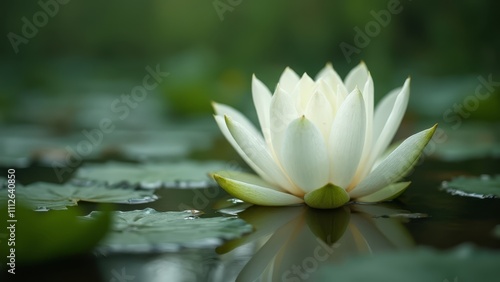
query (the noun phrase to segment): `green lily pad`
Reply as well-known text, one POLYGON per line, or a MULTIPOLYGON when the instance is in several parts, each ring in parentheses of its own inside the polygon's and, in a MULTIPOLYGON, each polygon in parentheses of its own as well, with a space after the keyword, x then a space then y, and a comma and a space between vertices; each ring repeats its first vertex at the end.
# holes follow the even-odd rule
POLYGON ((375 257, 366 256, 354 258, 340 265, 330 265, 320 268, 314 280, 315 281, 330 281, 334 278, 335 281, 371 281, 375 282, 382 281, 406 281, 410 282, 415 281, 447 281, 451 282, 462 281, 496 281, 500 275, 500 269, 497 264, 500 260, 500 252, 487 250, 478 249, 469 245, 462 245, 450 251, 443 252, 423 247, 415 250, 393 253, 382 254, 375 257))
MULTIPOLYGON (((176 251, 183 247, 192 248, 212 248, 222 244, 224 240, 234 239, 244 234, 252 231, 252 226, 248 224, 244 221, 235 217, 224 217, 202 218, 190 211, 180 212, 158 212, 150 207, 143 210, 127 211, 126 212, 118 211, 113 213, 114 217, 111 231, 98 247, 98 251, 102 253, 116 252, 133 253, 160 252, 176 251)), ((93 212, 85 217, 91 219, 100 215, 100 212, 93 212)))
POLYGON ((445 124, 441 127, 443 131, 437 134, 437 136, 434 149, 430 148, 433 157, 446 161, 461 161, 470 159, 491 158, 500 158, 500 123, 467 122, 462 124, 458 130, 445 124))
MULTIPOLYGON (((30 207, 26 206, 20 201, 16 201, 16 206, 15 211, 9 219, 0 221, 0 261, 10 263, 11 248, 15 249, 14 255, 15 261, 20 263, 43 262, 52 259, 85 253, 91 250, 105 235, 111 223, 111 213, 108 211, 102 212, 96 220, 91 222, 81 220, 78 216, 82 213, 77 207, 66 211, 54 211, 46 213, 42 213, 34 212, 30 207), (14 240, 10 240, 11 234, 15 234, 14 240)), ((0 214, 10 214, 11 209, 6 206, 0 208, 0 214)))
POLYGON ((78 170, 76 177, 80 179, 91 180, 102 182, 109 186, 118 186, 122 185, 129 186, 139 186, 146 189, 149 188, 153 189, 162 187, 173 188, 205 188, 214 184, 213 180, 207 176, 209 172, 219 170, 228 166, 226 162, 218 161, 199 162, 191 161, 182 161, 178 162, 169 162, 149 163, 139 164, 111 162, 104 164, 97 164, 85 165, 78 170))
POLYGON ((26 167, 30 165, 32 161, 40 161, 38 163, 50 165, 55 161, 62 161, 67 156, 68 152, 64 150, 68 140, 52 138, 49 132, 41 127, 33 126, 2 126, 0 129, 3 133, 0 137, 0 165, 7 167, 26 167))
POLYGON ((482 175, 479 177, 466 177, 462 176, 455 178, 450 181, 446 181, 442 182, 441 189, 446 191, 454 195, 479 198, 483 199, 488 198, 500 198, 500 175, 492 176, 486 175, 482 175))
MULTIPOLYGON (((110 130, 108 134, 99 129, 85 130, 75 133, 58 135, 40 126, 0 126, 0 130, 4 134, 0 135, 0 165, 7 167, 27 167, 33 162, 45 166, 52 166, 56 164, 61 167, 67 166, 68 158, 88 160, 105 159, 110 156, 139 161, 152 160, 161 160, 184 157, 195 150, 207 150, 213 146, 213 141, 219 133, 212 121, 198 120, 193 119, 181 123, 164 125, 153 130, 149 127, 141 131, 133 130, 110 130), (88 153, 82 153, 82 144, 92 144, 92 150, 88 153)), ((110 128, 119 127, 114 121, 107 118, 110 122, 110 128)), ((94 125, 85 127, 94 127, 100 123, 98 119, 94 125)))
MULTIPOLYGON (((96 184, 88 186, 78 186, 71 184, 62 185, 42 182, 37 182, 26 186, 16 186, 16 199, 24 201, 26 205, 33 209, 40 211, 55 210, 65 209, 69 206, 76 206, 79 201, 99 203, 117 203, 124 204, 145 203, 154 201, 158 198, 152 191, 142 190, 137 190, 125 188, 111 188, 96 184)), ((3 202, 7 201, 7 190, 0 191, 0 200, 3 202)))

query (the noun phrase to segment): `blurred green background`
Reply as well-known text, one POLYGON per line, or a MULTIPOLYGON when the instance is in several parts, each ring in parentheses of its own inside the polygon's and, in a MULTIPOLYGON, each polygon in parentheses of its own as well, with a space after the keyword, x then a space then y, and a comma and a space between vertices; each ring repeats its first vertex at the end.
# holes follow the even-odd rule
MULTIPOLYGON (((401 85, 407 76, 412 76, 412 95, 408 117, 423 116, 442 123, 444 112, 471 95, 480 83, 477 78, 491 76, 493 81, 500 81, 500 37, 498 33, 500 4, 495 1, 338 1, 271 1, 256 0, 116 1, 41 0, 37 1, 3 1, 0 5, 3 15, 1 19, 0 70, 0 122, 47 124, 62 128, 86 128, 91 122, 78 123, 78 116, 90 116, 89 112, 78 113, 81 107, 93 108, 92 114, 100 107, 101 115, 109 114, 109 101, 131 90, 147 74, 145 66, 158 66, 169 75, 156 90, 160 98, 154 103, 158 108, 158 116, 174 119, 191 115, 210 115, 210 100, 230 104, 251 114, 250 80, 252 72, 273 89, 282 70, 288 65, 300 73, 306 72, 312 76, 327 62, 331 62, 342 77, 361 60, 367 63, 375 82, 376 101, 393 88, 401 85), (387 12, 392 4, 398 11, 381 22, 376 17, 387 12), (357 51, 346 57, 341 44, 352 46, 357 51), (359 28, 366 35, 362 45, 355 43, 359 28), (26 20, 36 28, 26 37, 26 20), (107 100, 101 100, 103 96, 112 97, 107 100)), ((477 120, 499 120, 500 101, 497 88, 466 119, 477 120)))

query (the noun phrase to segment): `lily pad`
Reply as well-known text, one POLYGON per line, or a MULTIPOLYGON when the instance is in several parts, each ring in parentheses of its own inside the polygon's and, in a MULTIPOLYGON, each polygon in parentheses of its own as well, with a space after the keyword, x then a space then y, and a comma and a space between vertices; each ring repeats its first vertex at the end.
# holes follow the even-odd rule
MULTIPOLYGON (((248 224, 244 221, 235 217, 224 217, 200 218, 197 214, 190 211, 180 212, 158 212, 150 207, 143 210, 128 211, 124 212, 120 211, 114 212, 114 218, 111 231, 98 247, 98 251, 102 253, 116 252, 127 253, 165 252, 176 251, 183 247, 192 248, 209 248, 216 247, 221 244, 226 240, 237 238, 242 235, 252 231, 252 226, 248 224)), ((85 217, 91 219, 100 215, 101 212, 94 211, 85 217)))
POLYGON ((436 134, 435 142, 428 147, 433 156, 445 161, 461 161, 470 159, 491 158, 500 158, 500 123, 467 122, 460 125, 459 129, 449 125, 444 124, 441 128, 442 132, 436 134))
POLYGON ((446 191, 454 195, 472 197, 484 199, 487 198, 500 198, 500 175, 492 176, 486 175, 482 175, 479 177, 466 177, 462 176, 455 178, 450 181, 446 181, 442 182, 441 189, 446 191))
MULTIPOLYGON (((109 133, 105 133, 101 130, 96 129, 67 134, 63 131, 59 136, 44 128, 35 126, 0 126, 0 130, 4 133, 0 137, 0 165, 8 167, 27 167, 33 162, 46 166, 52 166, 56 164, 62 167, 67 165, 70 158, 81 160, 89 160, 102 159, 110 156, 139 161, 152 160, 161 160, 184 157, 195 150, 208 150, 213 144, 213 140, 218 134, 214 125, 208 126, 206 121, 191 120, 180 125, 169 124, 153 130, 113 130, 108 128, 109 133), (87 149, 88 144, 92 145, 90 152, 82 151, 87 149)), ((108 119, 110 128, 118 127, 113 120, 108 119)), ((94 127, 100 124, 96 123, 94 127)))
POLYGON ((102 182, 109 186, 139 186, 142 188, 150 188, 152 189, 164 187, 171 188, 205 188, 214 184, 213 180, 207 174, 212 171, 216 171, 228 166, 226 162, 218 161, 199 162, 191 161, 181 161, 179 162, 164 162, 139 164, 111 162, 104 164, 94 164, 86 165, 79 169, 76 177, 79 179, 92 180, 102 182))
POLYGON ((7 167, 28 167, 32 161, 38 161, 42 164, 50 165, 53 162, 63 161, 67 156, 68 152, 64 150, 68 140, 58 139, 51 137, 49 132, 41 127, 33 126, 2 126, 0 129, 3 133, 0 137, 0 165, 7 167))
MULTIPOLYGON (((35 212, 18 200, 16 203, 15 213, 7 221, 3 219, 0 223, 0 244, 3 246, 0 249, 0 261, 10 260, 7 256, 12 256, 10 252, 10 247, 7 249, 7 238, 12 238, 11 234, 15 235, 15 240, 10 242, 9 246, 15 247, 15 262, 31 263, 32 262, 46 262, 47 260, 85 253, 91 251, 94 246, 104 237, 111 223, 111 215, 110 211, 102 212, 95 221, 89 222, 81 220, 78 216, 82 212, 77 208, 71 209, 67 211, 56 211, 48 213, 41 213, 35 212), (15 246, 11 243, 14 242, 15 246)), ((12 210, 5 205, 0 208, 1 214, 7 214, 12 210)))
POLYGON ((381 254, 376 257, 363 256, 352 259, 340 265, 330 265, 320 268, 316 276, 314 281, 332 281, 333 277, 336 281, 372 281, 376 282, 381 281, 447 281, 451 282, 462 281, 496 281, 500 275, 500 269, 497 264, 500 260, 500 252, 478 249, 469 245, 462 245, 450 251, 443 252, 423 247, 415 250, 396 253, 391 253, 381 254))
MULTIPOLYGON (((23 201, 31 208, 40 211, 65 209, 69 206, 76 206, 79 201, 99 203, 119 203, 124 204, 145 203, 154 201, 158 198, 152 191, 142 190, 137 190, 125 188, 111 188, 96 184, 88 186, 78 186, 70 184, 61 185, 57 184, 41 182, 37 182, 26 186, 16 186, 16 199, 23 201)), ((0 200, 7 201, 7 189, 0 192, 0 200)))

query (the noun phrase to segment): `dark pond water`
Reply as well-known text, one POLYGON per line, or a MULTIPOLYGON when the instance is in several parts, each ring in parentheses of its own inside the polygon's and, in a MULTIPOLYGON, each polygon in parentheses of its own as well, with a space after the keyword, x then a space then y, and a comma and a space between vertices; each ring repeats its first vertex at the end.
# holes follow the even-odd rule
MULTIPOLYGON (((386 204, 372 205, 352 205, 332 211, 320 211, 301 206, 284 208, 254 207, 233 201, 224 191, 217 187, 193 190, 185 189, 161 189, 156 192, 160 199, 153 203, 133 205, 117 205, 116 210, 133 210, 151 207, 159 211, 177 210, 181 202, 205 213, 202 217, 227 216, 236 215, 253 225, 254 231, 241 238, 227 242, 216 248, 194 249, 184 249, 177 252, 144 255, 132 254, 87 255, 28 266, 20 266, 18 278, 40 281, 260 281, 308 281, 313 272, 322 265, 342 263, 352 257, 369 253, 375 256, 393 250, 411 249, 420 246, 429 246, 439 249, 449 249, 466 242, 490 249, 500 249, 500 240, 492 236, 492 231, 500 222, 500 205, 498 199, 478 199, 451 195, 439 189, 442 181, 460 175, 496 174, 500 165, 500 159, 480 159, 461 162, 444 162, 428 159, 408 177, 412 182, 410 188, 397 200, 386 204)), ((39 180, 54 181, 51 168, 32 167, 17 170, 18 180, 25 184, 39 180)), ((97 208, 95 204, 80 203, 86 213, 97 208)))

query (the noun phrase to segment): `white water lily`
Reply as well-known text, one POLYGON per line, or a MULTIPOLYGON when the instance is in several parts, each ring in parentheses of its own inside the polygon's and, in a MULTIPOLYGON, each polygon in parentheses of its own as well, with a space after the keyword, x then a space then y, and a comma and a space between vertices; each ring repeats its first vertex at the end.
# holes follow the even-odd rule
POLYGON ((314 80, 305 74, 300 78, 291 68, 285 68, 273 95, 265 85, 253 75, 252 84, 253 99, 260 125, 261 132, 240 112, 226 105, 213 103, 216 114, 215 119, 223 134, 243 159, 258 175, 233 171, 220 171, 212 173, 212 177, 230 194, 249 203, 267 206, 283 206, 303 203, 316 208, 336 208, 353 200, 359 202, 378 202, 396 197, 408 187, 411 182, 399 182, 414 166, 436 129, 436 125, 409 137, 393 150, 387 150, 402 120, 408 103, 410 79, 406 80, 403 86, 388 93, 374 109, 374 93, 373 81, 365 63, 360 63, 342 80, 330 64, 321 70, 314 80))

